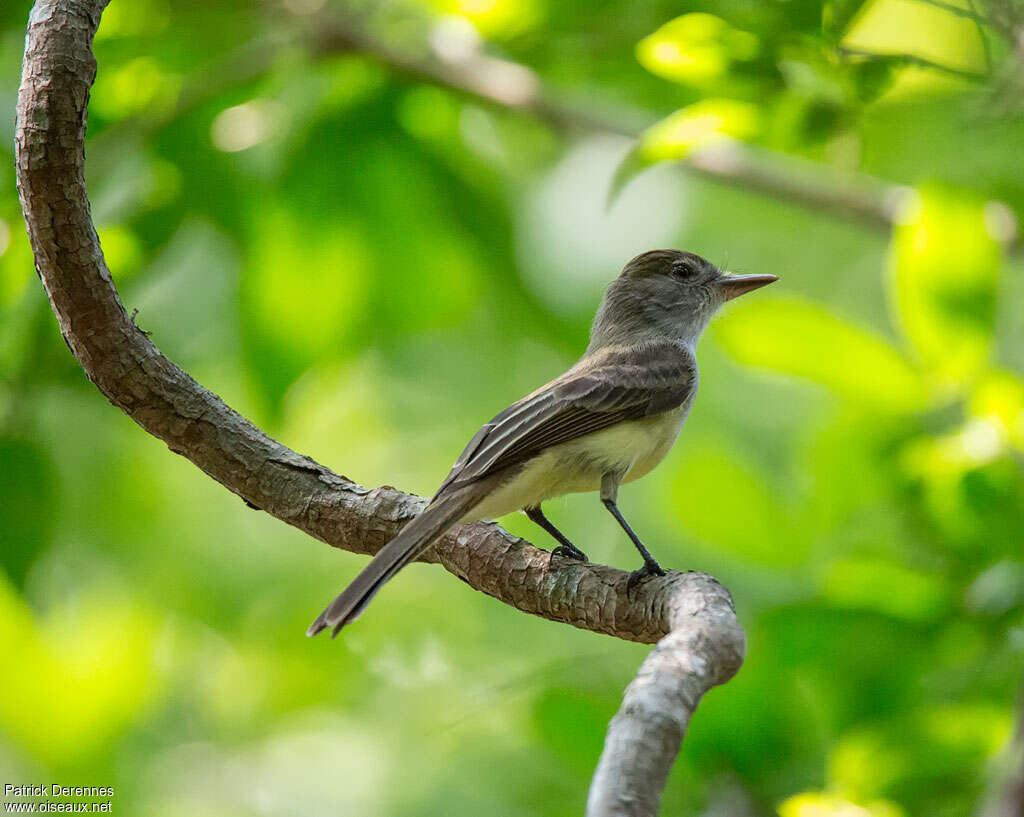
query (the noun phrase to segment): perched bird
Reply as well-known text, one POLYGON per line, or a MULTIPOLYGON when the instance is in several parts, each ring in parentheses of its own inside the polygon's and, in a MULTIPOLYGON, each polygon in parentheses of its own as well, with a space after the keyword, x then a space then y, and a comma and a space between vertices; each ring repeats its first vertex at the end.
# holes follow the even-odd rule
POLYGON ((575 492, 600 491, 601 500, 634 544, 645 562, 631 580, 665 573, 624 518, 615 503, 619 485, 643 477, 663 459, 676 440, 696 395, 698 374, 694 347, 715 312, 728 300, 778 280, 773 274, 730 276, 696 254, 674 250, 652 250, 633 258, 607 289, 592 326, 589 344, 583 356, 566 372, 502 411, 474 435, 425 509, 402 529, 309 627, 308 636, 333 626, 333 635, 357 618, 384 584, 455 525, 499 516, 521 509, 559 543, 552 554, 585 561, 587 557, 544 516, 540 505, 547 499, 575 492))

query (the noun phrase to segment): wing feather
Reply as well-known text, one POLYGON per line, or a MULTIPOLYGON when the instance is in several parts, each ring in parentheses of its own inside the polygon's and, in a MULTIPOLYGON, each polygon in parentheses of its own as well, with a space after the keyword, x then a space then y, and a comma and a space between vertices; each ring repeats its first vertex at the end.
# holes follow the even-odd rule
POLYGON ((634 347, 612 347, 585 358, 563 375, 497 415, 474 435, 436 494, 465 485, 531 458, 547 448, 576 439, 622 422, 668 411, 680 405, 691 395, 696 384, 696 363, 690 351, 675 344, 663 343, 634 347))

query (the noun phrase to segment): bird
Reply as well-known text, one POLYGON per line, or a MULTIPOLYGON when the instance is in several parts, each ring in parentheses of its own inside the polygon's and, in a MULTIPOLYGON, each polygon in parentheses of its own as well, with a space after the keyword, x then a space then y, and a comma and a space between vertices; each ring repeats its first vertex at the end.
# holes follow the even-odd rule
POLYGON ((558 543, 551 555, 584 561, 588 558, 542 512, 542 502, 570 493, 595 492, 642 556, 643 566, 631 575, 632 583, 665 573, 616 505, 619 486, 641 478, 662 461, 678 437, 694 401, 698 384, 696 344, 715 313, 729 300, 778 280, 773 274, 731 275, 695 253, 669 249, 647 251, 631 259, 607 288, 592 324, 588 346, 580 359, 565 372, 497 414, 472 437, 423 511, 405 526, 310 625, 307 636, 332 628, 332 637, 359 617, 380 588, 454 526, 522 510, 558 543))

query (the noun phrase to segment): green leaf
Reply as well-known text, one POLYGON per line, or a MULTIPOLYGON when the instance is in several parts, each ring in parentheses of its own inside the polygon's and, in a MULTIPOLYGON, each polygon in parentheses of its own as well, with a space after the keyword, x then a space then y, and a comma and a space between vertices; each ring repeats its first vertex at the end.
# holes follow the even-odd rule
POLYGON ((258 217, 248 267, 241 281, 244 327, 252 356, 260 361, 255 371, 267 397, 273 402, 314 362, 337 351, 341 355, 347 347, 345 341, 354 324, 359 321, 367 294, 371 257, 364 238, 355 225, 324 217, 319 225, 307 225, 280 207, 267 207, 258 217))
POLYGON ((826 0, 822 7, 822 30, 829 43, 836 44, 849 24, 859 12, 864 4, 862 0, 826 0))
POLYGON ((974 21, 922 0, 871 0, 862 7, 850 24, 842 41, 842 48, 881 55, 907 55, 961 71, 980 72, 986 68, 981 37, 974 21))
POLYGON ((890 260, 890 298, 899 324, 923 365, 943 384, 950 387, 973 380, 986 365, 991 351, 1001 260, 1000 244, 985 223, 994 216, 985 205, 931 190, 916 197, 893 236, 890 260))
POLYGON ((644 160, 640 152, 638 143, 622 160, 615 170, 610 183, 606 205, 606 210, 610 209, 617 199, 619 195, 629 182, 652 164, 644 160))
POLYGON ((889 342, 867 330, 833 315, 822 306, 803 300, 762 297, 738 305, 715 327, 715 337, 735 359, 745 364, 803 377, 827 387, 835 393, 880 411, 896 413, 914 412, 927 407, 928 393, 924 380, 889 342))
POLYGON ((725 447, 704 442, 689 451, 682 465, 674 471, 670 486, 670 500, 665 504, 688 532, 719 550, 733 555, 752 565, 789 566, 804 562, 811 544, 811 538, 795 532, 792 520, 780 503, 781 493, 778 483, 725 447))
POLYGON ((41 626, 24 600, 0 575, 0 647, 18 659, 19 672, 0 673, 0 727, 12 744, 44 764, 56 768, 85 768, 96 759, 137 722, 158 691, 160 681, 153 658, 159 632, 159 620, 145 609, 109 596, 76 597, 73 603, 59 606, 47 623, 41 626), (75 639, 67 639, 68 621, 74 621, 75 639))
POLYGON ((875 611, 896 618, 912 621, 933 621, 947 611, 950 601, 948 589, 942 576, 913 569, 892 561, 875 558, 853 558, 832 562, 822 583, 822 595, 835 606, 875 611))
POLYGON ((3 522, 0 526, 0 551, 3 555, 1 565, 16 587, 22 587, 28 570, 39 554, 49 543, 54 521, 55 477, 49 458, 43 449, 26 441, 0 438, 0 462, 4 463, 0 471, 0 505, 3 509, 3 522))
POLYGON ((719 79, 728 73, 733 62, 752 60, 760 51, 760 40, 752 33, 735 29, 724 20, 714 15, 705 13, 689 13, 673 19, 639 42, 636 51, 638 61, 650 72, 665 79, 683 84, 701 86, 719 79))
POLYGON ((609 191, 609 206, 629 181, 649 166, 659 162, 684 159, 695 151, 736 140, 744 140, 754 137, 761 128, 761 117, 758 108, 752 104, 731 99, 710 98, 702 100, 675 112, 647 129, 641 136, 633 150, 625 157, 615 172, 609 191))
POLYGON ((897 804, 882 800, 862 804, 853 802, 836 794, 830 793, 809 791, 790 797, 779 806, 778 811, 780 817, 842 817, 846 815, 857 815, 857 817, 904 817, 905 813, 897 804))

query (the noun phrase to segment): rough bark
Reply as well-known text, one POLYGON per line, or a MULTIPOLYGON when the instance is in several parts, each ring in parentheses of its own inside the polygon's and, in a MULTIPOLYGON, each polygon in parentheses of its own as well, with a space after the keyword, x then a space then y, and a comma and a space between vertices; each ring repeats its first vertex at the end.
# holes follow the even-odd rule
POLYGON ((622 705, 610 723, 603 752, 592 783, 587 810, 588 817, 639 817, 656 814, 664 785, 692 715, 705 691, 728 680, 743 660, 745 642, 727 591, 704 574, 688 574, 691 580, 705 585, 701 593, 674 593, 667 603, 671 632, 662 639, 646 659, 626 691, 622 705))
MULTIPOLYGON (((89 92, 96 70, 91 43, 107 0, 39 0, 30 17, 18 107, 16 146, 18 187, 38 271, 66 342, 97 389, 141 426, 247 502, 333 546, 357 553, 373 554, 423 507, 424 500, 387 486, 368 490, 273 440, 166 358, 133 322, 118 297, 92 224, 84 177, 84 136, 89 92)), ((443 539, 425 559, 439 563, 473 587, 525 612, 627 640, 658 644, 641 669, 613 723, 589 801, 594 815, 654 815, 665 779, 693 711, 704 691, 731 678, 742 662, 745 641, 728 593, 710 575, 674 572, 627 592, 628 574, 603 566, 558 560, 489 522, 458 528, 443 539)))

